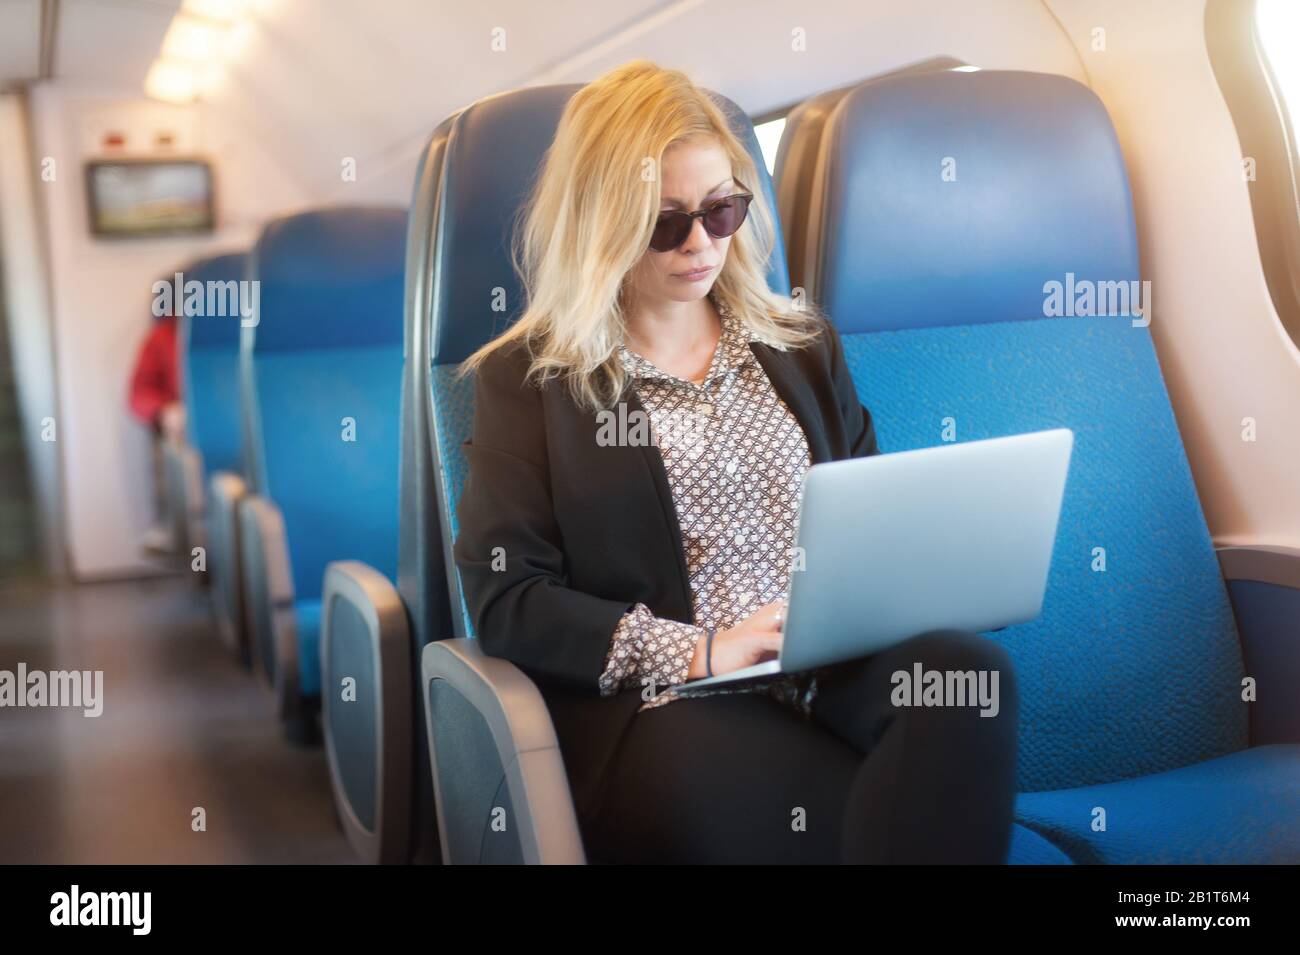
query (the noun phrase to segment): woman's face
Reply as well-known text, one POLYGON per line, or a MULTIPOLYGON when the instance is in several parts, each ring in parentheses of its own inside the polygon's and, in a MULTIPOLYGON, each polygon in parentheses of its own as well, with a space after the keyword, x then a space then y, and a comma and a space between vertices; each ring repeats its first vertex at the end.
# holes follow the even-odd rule
MULTIPOLYGON (((646 251, 631 274, 631 285, 636 300, 648 304, 695 301, 707 295, 724 265, 731 238, 715 238, 706 231, 701 220, 696 218, 686 242, 669 252, 646 251)), ((708 203, 740 191, 732 178, 731 163, 723 149, 714 140, 678 143, 665 151, 660 169, 662 186, 660 211, 696 211, 708 203)))

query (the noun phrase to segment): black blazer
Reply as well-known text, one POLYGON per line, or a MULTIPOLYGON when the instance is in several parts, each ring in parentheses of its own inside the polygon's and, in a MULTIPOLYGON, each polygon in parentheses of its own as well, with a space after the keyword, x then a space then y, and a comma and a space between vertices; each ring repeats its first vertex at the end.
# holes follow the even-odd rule
MULTIPOLYGON (((578 407, 563 385, 552 381, 539 387, 524 382, 529 357, 521 344, 491 354, 477 372, 473 437, 463 445, 470 469, 457 512, 460 528, 454 550, 474 628, 486 653, 512 660, 537 681, 551 710, 580 816, 595 809, 604 768, 642 700, 639 689, 601 698, 596 688, 618 620, 635 603, 642 602, 659 616, 692 623, 694 611, 681 534, 661 455, 653 444, 605 446, 597 443, 598 415, 578 407)), ((837 332, 827 323, 809 346, 784 352, 753 342, 751 348, 806 435, 812 463, 871 455, 878 452, 871 414, 859 403, 837 332)), ((624 395, 628 415, 645 410, 631 388, 624 395)))

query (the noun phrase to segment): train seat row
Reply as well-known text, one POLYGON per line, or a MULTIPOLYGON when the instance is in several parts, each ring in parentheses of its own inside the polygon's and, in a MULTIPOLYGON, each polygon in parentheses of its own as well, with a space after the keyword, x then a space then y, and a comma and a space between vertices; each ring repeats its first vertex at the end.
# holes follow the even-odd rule
MULTIPOLYGON (((207 509, 207 486, 213 474, 242 471, 242 430, 239 419, 241 404, 238 392, 239 324, 225 321, 205 322, 183 314, 179 329, 180 374, 187 407, 185 443, 165 445, 167 500, 177 503, 169 509, 172 538, 185 553, 208 544, 207 509)), ((245 276, 245 256, 237 252, 205 258, 182 269, 186 280, 236 289, 245 276)), ((208 571, 206 559, 199 565, 208 571)))
MULTIPOLYGON (((247 663, 249 649, 245 639, 243 591, 238 572, 237 516, 234 507, 245 486, 246 437, 243 424, 244 404, 240 392, 240 351, 241 323, 232 321, 206 321, 184 309, 180 317, 180 346, 182 389, 186 407, 188 447, 176 454, 187 476, 177 487, 183 496, 173 498, 172 512, 187 514, 180 542, 182 551, 188 556, 194 547, 205 547, 204 571, 211 588, 216 622, 223 642, 247 663)), ((247 254, 231 253, 193 262, 182 273, 202 283, 214 282, 237 291, 247 276, 247 254)))
MULTIPOLYGON (((1136 282, 1140 275, 1132 203, 1122 155, 1105 109, 1087 88, 1055 75, 937 68, 878 80, 816 99, 790 119, 772 185, 748 117, 725 97, 717 99, 755 160, 768 209, 782 214, 767 272, 774 290, 801 289, 837 323, 862 401, 873 410, 884 452, 1066 425, 1076 432, 1076 448, 1042 617, 995 635, 1015 660, 1022 694, 1017 816, 1009 863, 1272 861, 1300 856, 1300 744, 1294 700, 1249 667, 1258 658, 1297 663, 1280 635, 1298 594, 1228 590, 1207 531, 1147 325, 1151 312, 1053 318, 1043 304, 1049 282, 1136 282), (1247 704, 1248 675, 1274 693, 1247 704)), ((185 513, 206 513, 214 596, 223 633, 271 678, 282 715, 303 731, 318 699, 335 797, 349 840, 366 861, 402 861, 434 851, 450 862, 584 862, 586 855, 551 718, 537 686, 515 665, 482 652, 464 604, 451 551, 473 409, 473 378, 456 374, 459 363, 521 313, 522 291, 510 260, 511 230, 574 85, 502 93, 466 107, 436 128, 421 159, 410 210, 326 209, 272 222, 251 254, 221 260, 262 282, 259 324, 218 342, 187 333, 186 398, 210 493, 185 513), (218 403, 223 439, 204 432, 218 403)))

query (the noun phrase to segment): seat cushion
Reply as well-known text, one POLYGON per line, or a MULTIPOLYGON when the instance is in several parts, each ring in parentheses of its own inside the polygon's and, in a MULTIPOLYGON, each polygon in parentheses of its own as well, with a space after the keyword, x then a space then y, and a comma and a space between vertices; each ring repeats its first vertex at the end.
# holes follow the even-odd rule
POLYGON ((1073 862, 1065 853, 1039 834, 1018 824, 1012 826, 1012 837, 1006 862, 1010 865, 1069 865, 1073 862))
POLYGON ((1300 862, 1300 744, 1262 746, 1150 776, 1073 789, 1022 794, 1017 799, 1018 823, 1046 837, 1077 863, 1247 864, 1300 862), (1104 831, 1093 830, 1093 819, 1104 809, 1104 831))
POLYGON ((321 599, 305 599, 295 601, 294 606, 297 629, 300 696, 307 697, 319 695, 321 682, 319 650, 322 603, 321 599))

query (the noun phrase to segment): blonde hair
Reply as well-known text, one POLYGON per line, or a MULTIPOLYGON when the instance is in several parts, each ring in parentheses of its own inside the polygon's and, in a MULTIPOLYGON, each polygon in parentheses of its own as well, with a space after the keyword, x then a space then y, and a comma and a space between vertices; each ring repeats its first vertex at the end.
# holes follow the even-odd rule
POLYGON ((594 411, 614 404, 627 382, 616 351, 624 336, 627 277, 647 250, 661 202, 659 168, 665 151, 675 144, 703 139, 715 141, 729 157, 734 178, 755 194, 746 223, 731 239, 726 261, 710 292, 718 304, 729 308, 752 336, 780 350, 809 343, 818 331, 812 310, 768 289, 766 263, 774 243, 774 221, 763 197, 755 164, 716 103, 684 74, 641 60, 618 67, 576 92, 567 104, 537 182, 520 213, 523 225, 515 230, 514 261, 528 300, 523 314, 511 328, 464 360, 462 375, 476 369, 491 353, 514 343, 524 343, 531 358, 527 379, 540 383, 552 378, 562 379, 579 405, 594 411))

